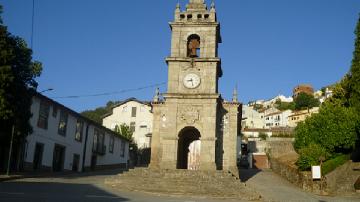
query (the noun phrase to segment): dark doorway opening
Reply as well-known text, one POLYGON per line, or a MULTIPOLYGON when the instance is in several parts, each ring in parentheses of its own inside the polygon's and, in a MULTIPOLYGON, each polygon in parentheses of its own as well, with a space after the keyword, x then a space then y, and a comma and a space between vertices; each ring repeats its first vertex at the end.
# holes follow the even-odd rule
POLYGON ((42 161, 44 148, 44 144, 40 143, 36 143, 34 155, 33 164, 33 169, 36 170, 41 169, 42 165, 42 161))
POLYGON ((75 154, 74 153, 73 158, 72 171, 76 171, 75 172, 79 171, 80 156, 81 155, 75 154))
POLYGON ((97 160, 97 156, 96 155, 92 155, 91 160, 91 169, 93 172, 96 168, 97 160))
POLYGON ((201 144, 200 137, 201 137, 200 133, 196 128, 192 127, 187 127, 180 131, 179 135, 178 146, 177 165, 177 169, 181 169, 198 170, 200 166, 200 156, 201 144))
POLYGON ((58 172, 62 171, 64 167, 65 151, 66 148, 65 147, 61 145, 55 144, 53 155, 53 171, 58 172))

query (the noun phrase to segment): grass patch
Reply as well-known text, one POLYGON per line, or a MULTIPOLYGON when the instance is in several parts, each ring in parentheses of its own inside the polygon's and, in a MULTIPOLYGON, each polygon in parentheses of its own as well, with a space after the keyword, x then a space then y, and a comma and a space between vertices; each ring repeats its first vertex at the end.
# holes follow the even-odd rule
POLYGON ((350 155, 348 154, 342 154, 340 155, 335 157, 335 158, 328 160, 322 164, 322 174, 325 175, 336 169, 338 166, 342 165, 348 161, 349 159, 350 161, 350 155))

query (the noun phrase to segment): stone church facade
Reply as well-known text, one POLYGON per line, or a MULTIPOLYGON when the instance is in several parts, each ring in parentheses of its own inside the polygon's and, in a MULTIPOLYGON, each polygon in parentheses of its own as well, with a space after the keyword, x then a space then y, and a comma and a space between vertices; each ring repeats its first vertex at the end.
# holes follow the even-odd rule
POLYGON ((168 92, 163 94, 164 100, 162 101, 156 96, 153 103, 153 131, 151 147, 151 160, 150 167, 160 169, 219 170, 228 170, 238 174, 237 163, 237 135, 240 134, 241 105, 237 100, 237 93, 234 89, 233 101, 229 102, 224 101, 218 91, 218 81, 222 75, 221 60, 218 56, 218 44, 221 43, 220 25, 217 21, 214 3, 209 10, 203 0, 190 0, 185 11, 181 11, 179 3, 176 8, 174 21, 169 24, 172 30, 171 49, 171 55, 166 60, 168 67, 168 92))

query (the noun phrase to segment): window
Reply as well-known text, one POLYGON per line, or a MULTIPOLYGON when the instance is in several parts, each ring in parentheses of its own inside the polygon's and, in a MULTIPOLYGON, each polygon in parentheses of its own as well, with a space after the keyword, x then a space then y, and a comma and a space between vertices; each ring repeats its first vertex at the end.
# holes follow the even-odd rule
POLYGON ((198 19, 201 19, 202 17, 201 13, 200 15, 199 13, 197 16, 198 19))
POLYGON ((82 137, 83 131, 84 122, 80 120, 77 120, 76 127, 75 140, 79 141, 80 142, 82 141, 82 137))
POLYGON ((94 128, 93 145, 93 152, 96 153, 103 155, 106 153, 106 148, 104 144, 104 140, 105 136, 104 132, 99 131, 101 130, 95 129, 94 128))
POLYGON ((185 18, 185 15, 184 14, 180 14, 180 18, 183 19, 185 18))
POLYGON ((109 152, 112 153, 113 153, 114 145, 114 136, 111 136, 109 142, 109 152))
POLYGON ((130 130, 132 133, 135 132, 135 122, 131 122, 130 125, 130 130))
POLYGON ((65 136, 66 134, 67 125, 68 115, 65 111, 61 110, 60 113, 60 117, 58 129, 58 134, 65 136))
POLYGON ((210 18, 209 17, 209 14, 205 14, 204 17, 206 19, 210 18))
POLYGON ((57 113, 58 109, 56 105, 53 105, 53 108, 52 115, 55 119, 57 117, 57 113))
POLYGON ((137 109, 136 107, 132 107, 132 110, 131 117, 136 117, 136 113, 137 109))
POLYGON ((47 129, 48 127, 48 119, 50 106, 47 102, 43 101, 41 101, 40 104, 39 114, 37 126, 40 128, 47 129))
POLYGON ((123 140, 121 140, 120 149, 120 156, 123 157, 125 156, 125 141, 123 140))

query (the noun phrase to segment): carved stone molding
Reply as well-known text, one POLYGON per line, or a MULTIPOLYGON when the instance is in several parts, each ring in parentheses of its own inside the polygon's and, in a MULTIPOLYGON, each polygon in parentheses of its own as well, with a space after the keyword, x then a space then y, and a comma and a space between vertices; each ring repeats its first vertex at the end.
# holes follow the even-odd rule
POLYGON ((201 112, 202 108, 201 106, 185 105, 178 108, 180 109, 178 111, 179 115, 179 121, 190 125, 194 124, 199 121, 200 121, 201 116, 201 112))

